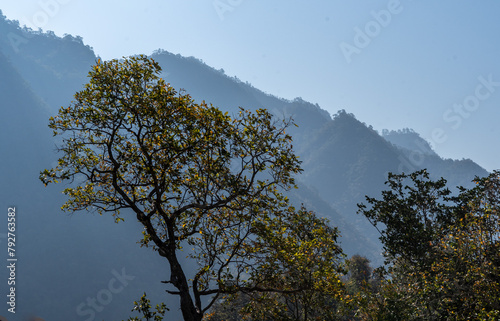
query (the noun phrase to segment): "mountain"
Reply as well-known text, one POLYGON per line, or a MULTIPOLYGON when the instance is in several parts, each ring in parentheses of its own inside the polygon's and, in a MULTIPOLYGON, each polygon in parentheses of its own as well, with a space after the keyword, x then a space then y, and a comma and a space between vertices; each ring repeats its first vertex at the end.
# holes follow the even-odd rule
POLYGON ((304 174, 302 178, 306 183, 317 188, 322 197, 341 209, 345 208, 347 203, 351 203, 353 198, 358 199, 371 192, 380 190, 387 172, 397 170, 399 152, 375 132, 357 120, 354 115, 349 114, 342 110, 334 116, 333 120, 329 121, 315 133, 314 138, 310 140, 308 145, 303 147, 304 163, 304 174))
MULTIPOLYGON (((57 159, 56 144, 47 125, 48 119, 59 107, 68 105, 74 93, 82 88, 91 65, 98 59, 91 48, 79 37, 68 36, 58 37, 51 33, 36 32, 19 26, 17 22, 7 20, 0 12, 0 107, 2 111, 0 147, 2 151, 0 174, 2 208, 15 205, 19 214, 19 311, 38 314, 47 320, 65 320, 90 319, 93 314, 96 319, 126 319, 132 304, 145 290, 153 301, 170 300, 169 307, 177 307, 177 298, 165 296, 163 286, 159 281, 168 278, 168 265, 152 251, 140 248, 135 242, 141 235, 140 225, 132 219, 116 226, 111 218, 79 213, 69 217, 58 210, 65 198, 59 193, 64 186, 43 187, 38 180, 39 171, 50 166, 57 159), (107 297, 109 285, 123 272, 130 276, 122 290, 107 297), (99 308, 93 308, 90 303, 95 297, 99 308)), ((434 178, 444 176, 453 184, 468 185, 475 175, 486 176, 487 172, 471 160, 442 159, 413 130, 379 133, 343 109, 333 116, 316 105, 300 99, 288 100, 273 96, 207 65, 195 58, 182 56, 160 50, 150 55, 163 67, 163 77, 176 89, 184 88, 197 101, 204 100, 230 113, 237 112, 239 106, 249 109, 268 108, 276 117, 292 118, 298 127, 290 127, 294 147, 305 171, 296 178, 300 189, 291 191, 288 195, 295 206, 305 205, 330 221, 342 233, 341 244, 347 255, 359 254, 369 257, 375 265, 381 262, 380 249, 377 232, 362 216, 356 214, 356 204, 364 201, 364 195, 379 197, 388 173, 428 168, 434 178)), ((0 278, 5 281, 7 270, 2 269, 0 278)), ((174 308, 170 317, 175 319, 179 312, 174 308)), ((6 244, 0 231, 0 244, 6 244)), ((0 315, 6 315, 1 307, 0 315)))
POLYGON ((418 152, 422 154, 427 155, 437 156, 437 155, 432 148, 429 143, 425 140, 417 133, 414 130, 407 128, 395 131, 383 130, 382 135, 385 139, 394 145, 403 150, 412 151, 418 152))
POLYGON ((34 93, 38 95, 54 111, 71 100, 73 95, 86 81, 86 77, 90 67, 97 59, 91 47, 84 45, 82 38, 69 35, 58 37, 52 32, 42 32, 20 27, 18 21, 8 21, 0 10, 0 50, 12 63, 23 78, 31 87, 34 93))
POLYGON ((0 192, 3 198, 13 201, 20 200, 26 201, 39 195, 26 195, 23 191, 26 187, 26 182, 31 182, 37 179, 40 165, 50 165, 49 158, 47 151, 53 148, 53 144, 50 131, 42 122, 50 116, 48 108, 31 90, 29 86, 12 66, 4 55, 0 51, 0 105, 2 109, 2 116, 0 121, 2 160, 0 192))
POLYGON ((292 101, 281 99, 263 92, 255 88, 248 83, 243 82, 236 78, 225 75, 223 71, 208 66, 200 60, 193 57, 182 57, 160 49, 150 56, 161 65, 163 70, 163 78, 175 88, 185 90, 198 102, 205 101, 231 113, 237 113, 240 107, 251 110, 265 108, 278 117, 285 118, 292 117, 300 127, 291 129, 294 134, 294 139, 299 145, 307 140, 307 133, 315 130, 318 126, 332 119, 326 111, 317 106, 297 98, 292 101))
POLYGON ((382 135, 385 139, 394 145, 406 159, 401 169, 410 172, 418 169, 425 168, 430 172, 432 178, 436 179, 440 177, 445 177, 451 187, 462 186, 472 186, 470 176, 472 173, 480 177, 487 176, 488 172, 470 159, 454 160, 441 158, 432 148, 430 144, 417 133, 410 129, 406 128, 398 131, 393 131, 383 130, 382 135))
MULTIPOLYGON (((47 102, 55 99, 66 105, 71 97, 61 91, 62 97, 55 97, 60 83, 65 81, 64 62, 45 72, 47 80, 58 74, 62 75, 60 80, 43 85, 51 90, 44 91, 34 82, 37 77, 45 78, 41 68, 33 68, 33 75, 25 78, 20 71, 25 60, 6 56, 12 48, 6 48, 3 41, 0 52, 0 107, 2 114, 0 121, 0 181, 1 209, 7 213, 7 207, 15 207, 16 217, 15 243, 16 257, 16 318, 9 317, 9 320, 27 320, 35 315, 48 320, 88 320, 93 312, 96 317, 111 320, 115 318, 126 319, 130 314, 130 305, 146 291, 154 297, 162 297, 165 291, 157 278, 168 278, 165 262, 153 252, 142 249, 135 243, 140 237, 139 225, 132 221, 118 225, 110 218, 97 218, 92 215, 79 215, 69 216, 61 212, 60 207, 65 200, 60 191, 65 186, 50 186, 45 189, 38 178, 40 171, 53 165, 56 158, 55 145, 51 130, 47 127, 48 119, 54 112, 47 102), (116 289, 123 288, 120 292, 115 291, 112 297, 98 296, 106 293, 111 281, 116 289), (98 298, 96 308, 89 306, 87 299, 98 298)), ((32 47, 32 64, 44 64, 43 57, 36 57, 37 53, 45 54, 42 44, 48 45, 45 35, 34 34, 30 39, 39 44, 32 47), (37 45, 42 47, 38 52, 37 45)), ((7 215, 2 215, 0 235, 0 247, 2 251, 2 258, 6 260, 7 236, 6 231, 7 215)), ((4 268, 0 270, 0 279, 6 282, 10 276, 8 269, 4 268)), ((0 309, 1 316, 10 316, 4 303, 0 309)), ((2 297, 6 298, 8 287, 1 285, 0 290, 2 297)), ((5 31, 5 25, 12 23, 0 20, 0 30, 5 31)), ((82 66, 79 77, 84 80, 87 71, 82 66)), ((0 38, 5 40, 10 34, 1 33, 0 38)))

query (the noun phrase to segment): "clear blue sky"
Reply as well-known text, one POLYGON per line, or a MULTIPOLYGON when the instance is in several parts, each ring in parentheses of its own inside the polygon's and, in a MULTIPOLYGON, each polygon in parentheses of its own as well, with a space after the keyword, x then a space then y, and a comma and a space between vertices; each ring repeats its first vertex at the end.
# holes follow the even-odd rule
POLYGON ((58 35, 69 34, 81 36, 104 60, 139 53, 149 54, 159 48, 186 56, 195 56, 216 69, 223 68, 228 75, 235 76, 266 92, 288 99, 299 97, 318 105, 332 113, 344 109, 378 130, 385 129, 413 128, 429 141, 441 156, 453 158, 470 158, 489 170, 500 169, 500 18, 500 1, 405 0, 361 1, 330 0, 306 1, 275 0, 271 1, 247 0, 125 0, 119 1, 75 0, 0 0, 0 8, 7 17, 32 27, 52 30, 58 35))

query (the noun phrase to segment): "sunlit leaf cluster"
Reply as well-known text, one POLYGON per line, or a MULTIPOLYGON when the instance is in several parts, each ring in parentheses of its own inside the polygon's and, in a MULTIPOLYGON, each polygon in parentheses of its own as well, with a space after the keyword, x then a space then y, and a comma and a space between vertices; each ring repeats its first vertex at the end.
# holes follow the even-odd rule
MULTIPOLYGON (((329 227, 326 221, 315 216, 315 214, 303 208, 297 211, 292 208, 278 216, 266 218, 258 223, 254 246, 257 250, 254 255, 255 261, 254 268, 248 269, 250 277, 247 282, 239 287, 242 291, 237 292, 226 298, 221 307, 230 307, 235 304, 239 306, 239 317, 246 320, 337 320, 341 315, 337 307, 344 298, 344 286, 340 279, 341 274, 345 272, 341 263, 343 256, 342 250, 336 242, 339 235, 337 229, 329 227), (264 291, 255 291, 257 288, 264 291)), ((216 313, 208 320, 219 320, 220 313, 216 313)))

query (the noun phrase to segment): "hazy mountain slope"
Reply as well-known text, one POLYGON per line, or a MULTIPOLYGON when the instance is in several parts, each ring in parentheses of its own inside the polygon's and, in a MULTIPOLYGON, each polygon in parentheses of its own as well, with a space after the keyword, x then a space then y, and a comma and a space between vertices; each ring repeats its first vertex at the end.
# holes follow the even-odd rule
POLYGON ((370 237, 363 232, 364 225, 360 225, 356 221, 346 217, 340 213, 321 197, 318 192, 310 188, 309 186, 299 182, 298 189, 293 189, 287 193, 293 205, 298 209, 302 204, 309 210, 314 211, 318 216, 328 218, 330 225, 338 228, 341 236, 338 241, 345 253, 349 256, 359 254, 367 257, 376 264, 382 264, 381 247, 380 243, 376 237, 370 237))
MULTIPOLYGON (((334 119, 312 134, 306 145, 300 147, 300 155, 302 155, 304 172, 299 179, 318 192, 319 196, 340 213, 345 221, 356 227, 359 232, 369 239, 374 240, 379 237, 378 233, 368 222, 365 218, 357 214, 357 204, 365 201, 365 195, 373 197, 380 197, 380 192, 387 188, 384 184, 388 173, 412 172, 426 167, 434 180, 444 176, 448 181, 450 187, 459 185, 472 187, 471 180, 476 176, 486 176, 487 172, 477 164, 469 160, 444 160, 433 152, 423 153, 417 149, 413 150, 400 146, 406 143, 404 139, 390 137, 400 145, 389 142, 372 129, 357 120, 354 115, 341 111, 335 115, 334 119), (418 164, 414 161, 418 155, 418 164)), ((411 148, 427 146, 425 141, 417 141, 417 144, 408 144, 404 145, 411 148)), ((411 132, 412 143, 416 138, 420 138, 418 134, 411 132)))
POLYGON ((382 130, 382 136, 388 141, 400 148, 421 153, 421 154, 438 156, 437 155, 432 148, 429 143, 425 140, 417 133, 411 129, 405 128, 405 129, 394 131, 382 130))
POLYGON ((309 145, 303 147, 304 174, 300 178, 309 185, 314 186, 325 200, 334 205, 342 211, 353 208, 352 202, 374 192, 379 191, 383 184, 387 172, 397 170, 399 163, 398 159, 400 155, 397 149, 382 138, 373 130, 368 128, 360 122, 351 114, 341 111, 328 123, 315 133, 315 138, 309 141, 309 145))
POLYGON ((442 158, 436 153, 432 149, 429 143, 425 140, 417 133, 410 129, 402 129, 404 130, 392 131, 383 130, 382 136, 398 148, 405 157, 407 161, 405 161, 402 167, 402 171, 409 172, 422 168, 426 168, 434 179, 441 177, 447 178, 448 182, 451 187, 460 186, 471 186, 471 180, 476 175, 480 177, 487 176, 488 172, 470 159, 456 160, 442 158))
POLYGON ((165 80, 178 90, 183 89, 198 101, 204 100, 226 111, 237 112, 239 106, 249 109, 255 109, 263 107, 256 98, 251 95, 246 94, 242 87, 233 79, 226 76, 221 72, 209 67, 199 60, 193 57, 184 57, 163 51, 161 51, 150 56, 161 64, 163 71, 163 76, 165 80))
MULTIPOLYGON (((367 221, 364 217, 356 214, 357 208, 356 204, 364 200, 365 195, 377 196, 383 188, 388 172, 396 172, 400 161, 401 156, 397 149, 381 137, 377 133, 360 122, 351 114, 341 111, 332 120, 315 133, 315 138, 311 140, 302 152, 304 173, 300 179, 305 183, 317 190, 322 199, 339 211, 345 220, 356 227, 360 234, 374 241, 379 245, 377 232, 367 221)), ((364 252, 363 247, 359 244, 359 254, 370 256, 364 252)))
POLYGON ((192 57, 187 58, 164 51, 159 51, 150 56, 161 64, 163 71, 163 78, 176 89, 184 89, 196 100, 200 102, 203 100, 231 113, 235 113, 239 111, 238 107, 254 110, 260 108, 266 108, 276 116, 287 118, 292 117, 299 127, 290 129, 294 136, 294 140, 300 143, 304 142, 309 133, 315 130, 331 119, 328 113, 317 106, 299 99, 292 101, 281 99, 263 92, 253 87, 249 84, 227 76, 223 72, 210 67, 199 60, 192 57))
POLYGON ((38 32, 24 28, 20 28, 17 21, 9 21, 0 12, 0 50, 11 62, 14 67, 29 84, 35 93, 41 97, 53 111, 71 100, 74 93, 87 81, 86 77, 90 67, 96 60, 92 48, 84 45, 81 38, 68 35, 61 38, 50 32, 46 33, 38 32))
POLYGON ((27 84, 12 66, 5 56, 0 51, 0 106, 2 113, 0 120, 2 160, 0 190, 3 197, 10 198, 23 196, 22 192, 26 186, 24 181, 32 181, 37 178, 39 171, 38 167, 43 164, 48 165, 47 150, 53 148, 50 130, 42 123, 48 119, 50 114, 46 105, 32 92, 27 84))
MULTIPOLYGON (((121 292, 113 295, 112 301, 101 311, 93 310, 98 319, 124 319, 128 316, 133 302, 146 290, 153 297, 164 296, 163 286, 158 281, 169 276, 164 260, 150 250, 142 249, 135 243, 141 236, 141 229, 134 219, 128 219, 126 224, 116 225, 111 219, 83 213, 70 217, 59 210, 65 198, 60 193, 64 185, 45 188, 38 178, 40 171, 51 166, 56 157, 51 131, 47 126, 49 114, 47 106, 37 97, 4 55, 0 51, 0 109, 2 113, 0 120, 0 148, 2 156, 0 160, 0 193, 1 207, 6 211, 9 206, 16 206, 16 250, 18 261, 16 289, 17 293, 17 313, 20 321, 37 314, 47 320, 85 320, 90 315, 83 312, 92 310, 86 303, 88 298, 95 297, 100 289, 107 289, 109 281, 114 277, 113 270, 134 277, 121 292), (76 312, 81 305, 80 314, 76 312)), ((5 225, 7 218, 3 215, 0 234, 0 248, 6 249, 5 225)), ((9 269, 0 269, 0 279, 7 280, 9 269)), ((7 315, 5 303, 0 309, 0 315, 7 315)), ((0 293, 6 297, 7 287, 2 286, 0 293)))

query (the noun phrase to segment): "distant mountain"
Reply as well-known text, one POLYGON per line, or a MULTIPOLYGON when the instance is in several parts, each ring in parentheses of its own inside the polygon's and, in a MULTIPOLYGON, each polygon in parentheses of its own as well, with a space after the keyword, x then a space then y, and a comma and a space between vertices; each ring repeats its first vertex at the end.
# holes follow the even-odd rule
POLYGON ((287 194, 293 205, 298 209, 302 204, 309 210, 316 212, 319 216, 328 218, 331 225, 337 227, 340 232, 341 237, 339 240, 341 246, 345 253, 349 254, 362 253, 366 256, 373 262, 377 264, 381 263, 382 257, 380 253, 380 244, 377 238, 378 236, 370 232, 367 235, 365 231, 366 227, 365 220, 359 217, 359 220, 355 220, 351 217, 346 217, 334 208, 331 204, 326 201, 319 195, 318 191, 299 181, 297 189, 293 189, 287 194), (360 244, 363 244, 363 249, 360 248, 360 244), (359 221, 363 222, 360 225, 359 221))
POLYGON ((331 120, 329 113, 317 106, 298 98, 292 101, 281 99, 257 89, 249 84, 243 82, 236 78, 227 76, 222 70, 217 70, 204 64, 201 60, 191 57, 183 57, 163 50, 159 50, 150 56, 161 64, 163 71, 163 78, 175 88, 183 89, 199 102, 204 101, 232 113, 238 112, 240 107, 251 110, 255 110, 259 108, 265 108, 278 117, 283 118, 292 117, 300 128, 294 129, 294 140, 300 143, 307 137, 307 133, 314 131, 323 124, 331 120))
POLYGON ((42 98, 52 110, 56 110, 61 106, 71 100, 74 93, 87 81, 86 77, 90 67, 97 59, 91 47, 84 45, 82 37, 74 37, 68 34, 62 38, 57 36, 52 32, 43 33, 20 27, 18 21, 8 21, 0 10, 0 51, 8 58, 19 73, 30 86, 34 92, 42 98))
POLYGON ((422 168, 426 168, 434 179, 441 177, 447 178, 448 182, 451 187, 462 186, 472 186, 471 181, 471 175, 475 175, 480 177, 487 176, 488 172, 470 159, 454 160, 441 158, 432 148, 430 144, 417 133, 411 129, 405 128, 405 129, 394 131, 382 130, 382 136, 400 150, 406 159, 401 169, 406 172, 410 172, 422 168))
MULTIPOLYGON (((132 302, 147 290, 154 300, 167 298, 159 281, 168 278, 167 264, 153 252, 139 248, 135 242, 140 236, 140 227, 133 219, 116 226, 109 217, 99 218, 83 213, 68 218, 58 208, 64 202, 60 192, 63 186, 44 188, 38 180, 38 173, 56 160, 55 143, 47 126, 48 119, 58 108, 69 104, 75 92, 83 88, 90 66, 98 59, 90 47, 79 37, 68 36, 58 37, 51 33, 34 32, 6 19, 0 12, 0 107, 2 111, 0 146, 2 151, 0 191, 3 209, 13 204, 20 208, 19 233, 23 264, 22 299, 19 304, 48 320, 71 320, 84 319, 83 311, 91 311, 85 302, 107 287, 113 275, 111 270, 126 272, 136 277, 122 293, 113 295, 113 301, 98 311, 92 310, 97 319, 126 318, 132 302)), ((419 135, 411 130, 379 134, 369 126, 357 120, 355 116, 343 110, 332 116, 316 104, 312 104, 301 99, 287 100, 273 96, 207 65, 193 57, 184 57, 160 50, 150 56, 162 65, 164 79, 177 89, 183 88, 197 101, 203 100, 231 113, 237 112, 239 106, 249 109, 266 108, 277 117, 293 119, 299 126, 290 128, 294 147, 305 171, 297 177, 299 189, 288 193, 293 205, 303 204, 320 215, 329 218, 331 224, 338 227, 342 235, 341 244, 348 255, 359 254, 367 256, 376 264, 381 262, 380 249, 377 232, 364 218, 356 214, 356 204, 364 201, 365 195, 379 196, 389 172, 411 171, 427 167, 434 178, 444 176, 454 185, 468 185, 475 175, 484 176, 488 173, 471 160, 453 160, 440 158, 419 135)), ((173 297, 171 306, 177 307, 177 299, 173 297)))
POLYGON ((399 151, 382 138, 376 132, 360 122, 352 115, 342 110, 334 116, 333 120, 328 122, 314 132, 314 138, 310 139, 308 145, 302 147, 304 173, 301 178, 307 184, 315 187, 323 198, 341 210, 352 209, 351 203, 356 200, 360 200, 367 194, 380 190, 388 171, 397 171, 399 151))
MULTIPOLYGON (((12 47, 6 41, 13 37, 12 32, 22 32, 12 27, 13 23, 2 19, 0 13, 0 109, 2 113, 0 120, 0 206, 7 214, 7 208, 14 206, 16 210, 16 243, 15 248, 18 260, 16 286, 17 295, 15 320, 31 320, 34 314, 48 320, 88 320, 93 312, 97 319, 125 319, 129 316, 132 303, 146 291, 153 297, 164 297, 164 290, 158 279, 169 277, 165 262, 153 252, 142 249, 135 243, 140 237, 140 226, 131 220, 125 224, 116 225, 111 218, 98 218, 84 213, 70 217, 59 210, 65 199, 60 192, 64 185, 45 188, 38 178, 40 171, 53 165, 56 158, 55 145, 51 130, 47 126, 49 118, 57 107, 49 106, 49 101, 57 101, 66 105, 70 100, 69 90, 76 91, 81 85, 76 86, 75 79, 83 80, 88 70, 82 66, 78 75, 64 73, 73 56, 65 57, 65 53, 55 53, 62 61, 51 68, 41 68, 47 61, 43 59, 50 50, 52 36, 34 33, 30 39, 32 47, 19 47, 19 57, 12 53, 12 47), (87 299, 95 299, 100 290, 107 290, 112 279, 117 277, 113 273, 134 277, 120 293, 114 293, 111 301, 104 305, 98 302, 95 309, 89 306, 87 299), (31 60, 32 72, 23 65, 31 60), (58 86, 66 82, 74 84, 62 88, 58 86), (40 85, 35 79, 40 78, 40 85)), ((2 259, 6 259, 7 237, 6 231, 7 215, 2 215, 0 226, 0 247, 2 251, 2 259)), ((3 267, 0 271, 0 279, 7 283, 10 271, 3 267)), ((7 303, 0 306, 0 315, 8 316, 7 303)), ((0 290, 2 297, 6 298, 8 286, 1 285, 0 290)), ((73 48, 74 54, 78 54, 79 48, 73 48)), ((83 45, 81 49, 86 52, 87 48, 83 45)))
POLYGON ((49 109, 44 103, 31 89, 27 83, 10 63, 4 54, 0 51, 0 106, 2 110, 2 115, 0 122, 1 139, 0 144, 2 152, 2 159, 0 192, 3 197, 8 198, 13 201, 15 197, 23 197, 26 202, 35 195, 26 195, 22 192, 25 188, 25 180, 33 181, 37 179, 40 165, 50 165, 47 150, 54 149, 50 131, 44 124, 50 115, 49 109))
POLYGON ((432 148, 429 143, 425 140, 417 133, 414 130, 407 128, 395 131, 383 130, 382 135, 385 139, 399 148, 410 151, 414 151, 427 155, 437 156, 437 155, 432 148))

